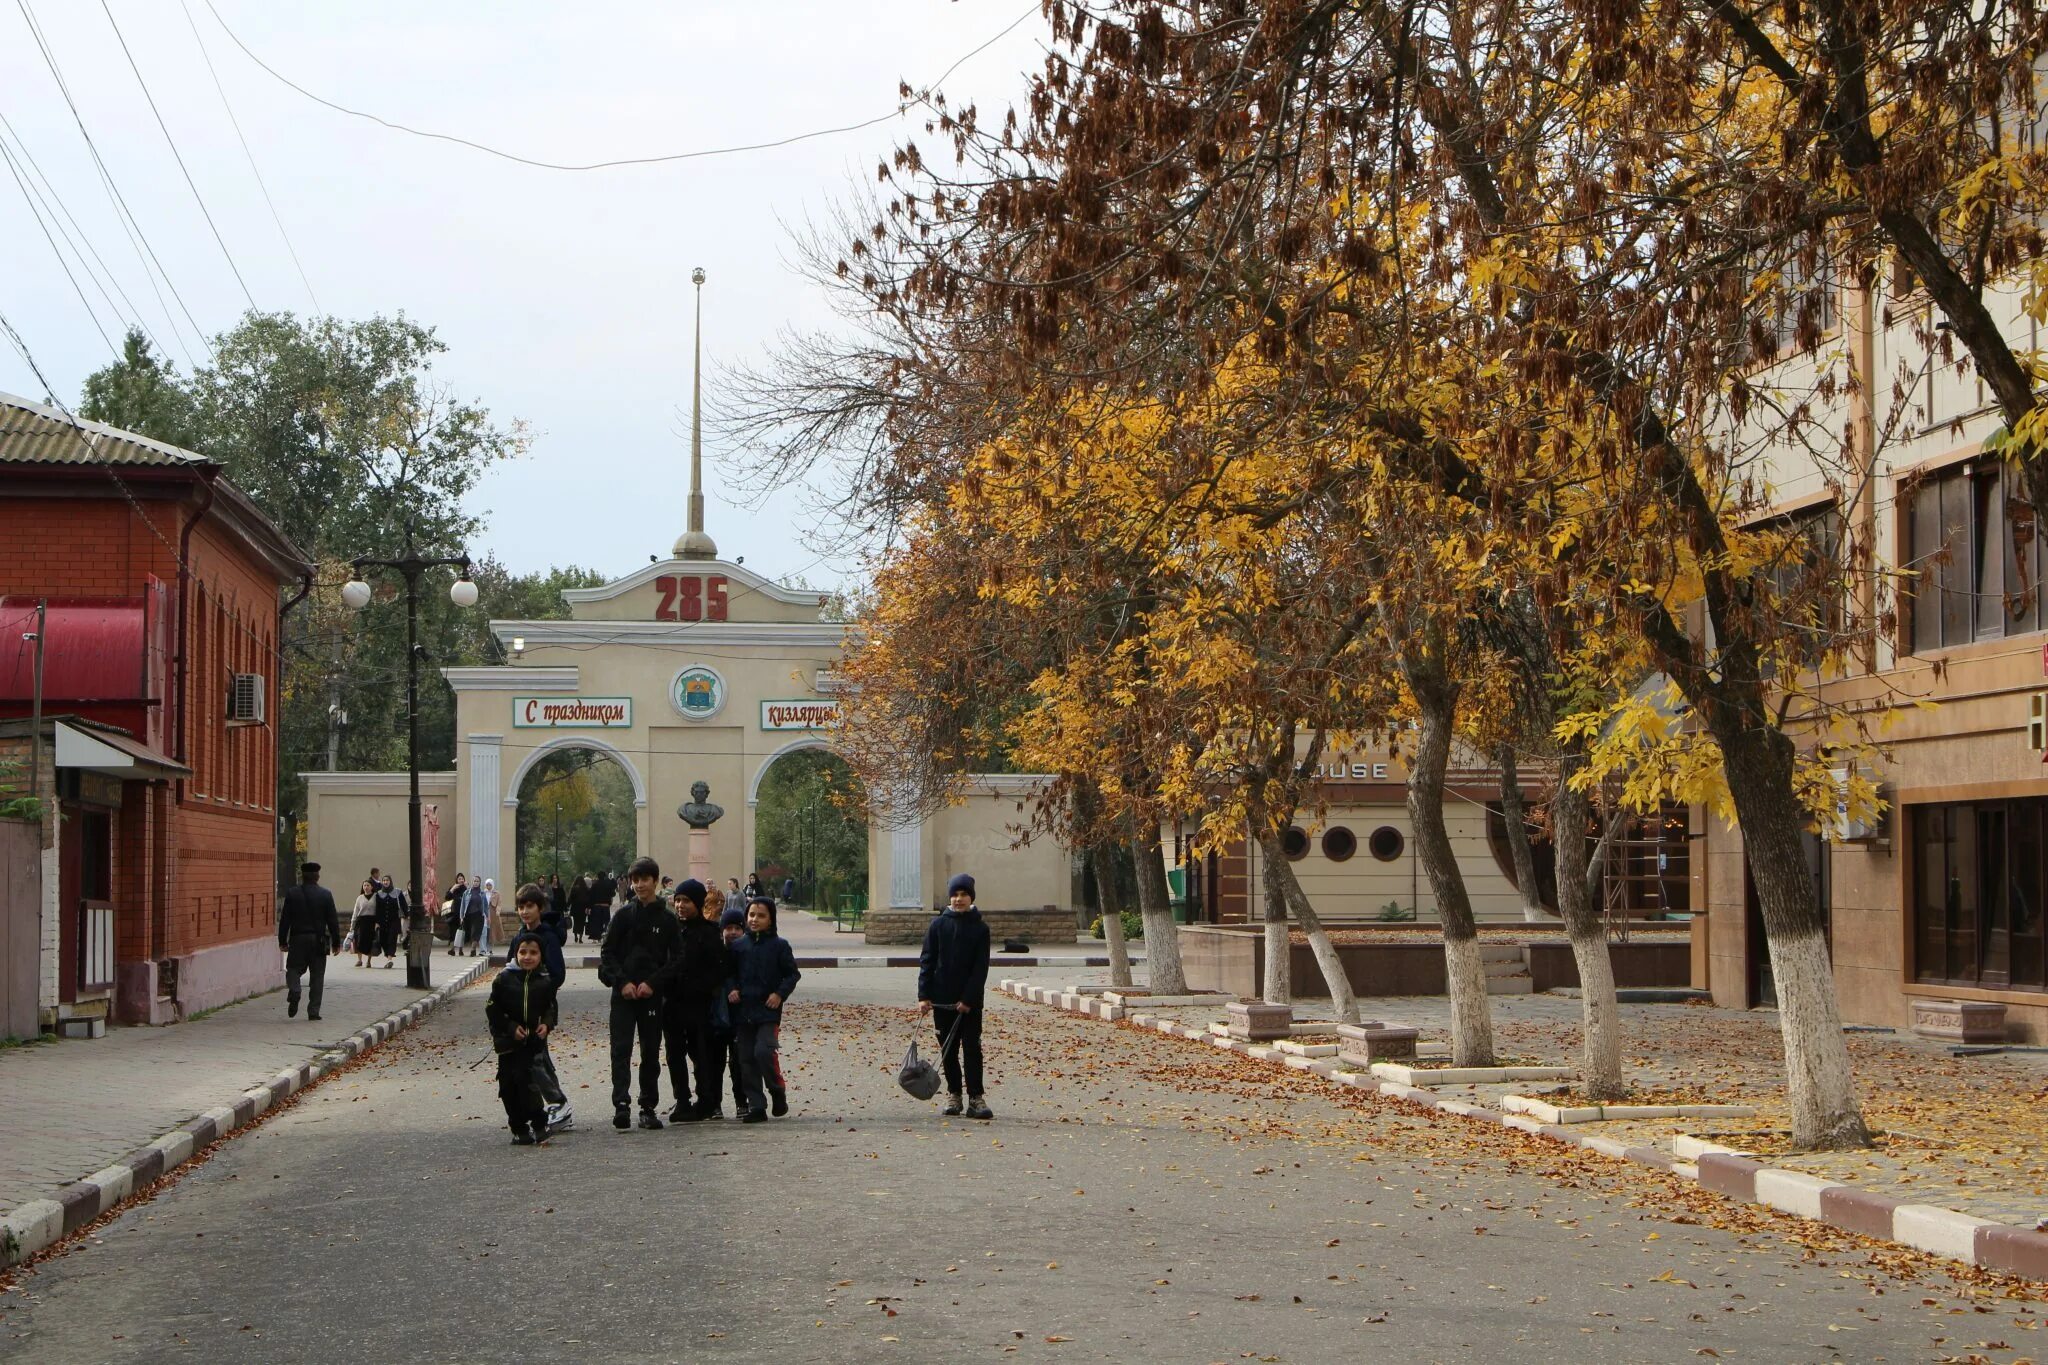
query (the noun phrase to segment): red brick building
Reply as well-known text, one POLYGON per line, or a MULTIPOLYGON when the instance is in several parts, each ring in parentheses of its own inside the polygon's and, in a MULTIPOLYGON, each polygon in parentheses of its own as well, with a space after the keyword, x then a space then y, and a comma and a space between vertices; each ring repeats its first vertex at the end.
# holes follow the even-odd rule
MULTIPOLYGON (((0 394, 0 631, 0 756, 23 764, 8 786, 24 788, 34 741, 36 623, 42 607, 41 768, 36 780, 45 799, 36 974, 41 1025, 90 1035, 102 1020, 162 1023, 268 988, 280 980, 275 941, 278 652, 283 587, 304 591, 312 572, 300 551, 204 456, 113 428, 71 421, 51 408, 0 394)), ((18 908, 5 951, 24 952, 18 908)))

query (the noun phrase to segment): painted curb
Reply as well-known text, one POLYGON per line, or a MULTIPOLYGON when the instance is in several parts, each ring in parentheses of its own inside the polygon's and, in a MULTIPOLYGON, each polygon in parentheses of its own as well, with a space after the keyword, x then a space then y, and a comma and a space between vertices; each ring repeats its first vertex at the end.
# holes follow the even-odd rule
POLYGON ((30 1200, 0 1216, 0 1267, 16 1265, 104 1215, 132 1194, 189 1161, 197 1151, 245 1127, 274 1104, 303 1089, 345 1063, 414 1024, 473 983, 493 964, 480 958, 456 978, 374 1024, 344 1038, 307 1063, 278 1072, 274 1077, 242 1092, 234 1101, 208 1110, 111 1165, 57 1191, 53 1197, 30 1200))
MULTIPOLYGON (((1375 1092, 1395 1101, 1505 1127, 1696 1181, 1702 1188, 1739 1202, 1761 1205, 1870 1238, 1898 1243, 1928 1253, 2014 1277, 2048 1281, 2048 1234, 1930 1205, 1902 1204, 1847 1183, 1829 1181, 1804 1172, 1770 1166, 1712 1143, 1693 1139, 1691 1148, 1677 1156, 1545 1121, 1530 1113, 1506 1112, 1364 1073, 1307 1065, 1309 1059, 1215 1035, 1140 1013, 1129 1021, 1167 1035, 1202 1042, 1295 1070, 1306 1070, 1338 1084, 1375 1092)), ((1059 996, 1019 980, 1004 980, 998 989, 1020 1000, 1057 1004, 1059 996)), ((1529 1103, 1526 1108, 1537 1111, 1551 1106, 1529 1103)))

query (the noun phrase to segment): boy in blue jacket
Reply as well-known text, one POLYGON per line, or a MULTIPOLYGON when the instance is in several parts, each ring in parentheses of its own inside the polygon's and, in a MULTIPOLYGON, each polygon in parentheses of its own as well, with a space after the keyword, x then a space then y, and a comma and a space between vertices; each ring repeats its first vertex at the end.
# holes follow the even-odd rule
POLYGON ((986 1121, 993 1117, 983 1095, 982 1023, 985 986, 990 964, 991 935, 975 904, 975 878, 962 872, 950 881, 948 908, 929 923, 921 949, 918 988, 919 1013, 933 1013, 949 1097, 942 1114, 960 1116, 986 1121))
MULTIPOLYGON (((747 931, 731 945, 731 970, 726 993, 736 1037, 746 1103, 745 1123, 761 1123, 769 1118, 763 1084, 772 1084, 783 1004, 800 979, 791 946, 777 935, 774 901, 757 895, 747 907, 747 931)), ((776 1086, 776 1115, 787 1113, 786 1092, 776 1086)))

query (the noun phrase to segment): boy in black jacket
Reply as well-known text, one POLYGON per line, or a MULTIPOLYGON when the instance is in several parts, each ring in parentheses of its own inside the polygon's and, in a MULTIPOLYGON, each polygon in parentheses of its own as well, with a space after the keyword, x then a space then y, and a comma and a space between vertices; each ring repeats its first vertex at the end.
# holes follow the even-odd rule
POLYGON ((671 1122, 700 1122, 719 1110, 718 1082, 713 1078, 715 1050, 723 1041, 714 1034, 714 1013, 727 972, 725 943, 718 924, 702 917, 707 888, 693 877, 675 887, 672 902, 680 927, 680 960, 673 989, 663 1002, 663 1033, 675 1103, 669 1115, 671 1122), (696 1073, 696 1101, 691 1100, 690 1072, 696 1073))
POLYGON ((533 1145, 549 1135, 542 1089, 545 1083, 542 1061, 548 1036, 557 1020, 557 993, 554 980, 544 968, 541 939, 531 933, 521 933, 511 943, 511 961, 493 982, 485 1011, 496 1054, 499 1093, 515 1145, 533 1145))
POLYGON ((653 858, 638 858, 627 873, 635 895, 611 919, 601 949, 599 979, 611 987, 610 1029, 615 1129, 630 1128, 631 1062, 636 1034, 639 1042, 639 1127, 658 1131, 663 1125, 656 1112, 660 1078, 661 998, 672 988, 680 957, 680 926, 672 911, 657 898, 659 870, 653 858))
MULTIPOLYGON (((769 1115, 763 1092, 764 1084, 772 1084, 782 1007, 800 979, 791 945, 776 934, 774 902, 765 896, 756 896, 747 907, 747 931, 731 947, 731 973, 726 985, 747 1103, 744 1123, 765 1122, 769 1115)), ((779 1116, 787 1113, 786 1092, 779 1086, 775 1088, 775 1112, 779 1116)))
POLYGON ((983 999, 990 960, 990 931, 976 908, 974 877, 964 873, 954 876, 949 886, 949 909, 934 918, 927 929, 921 951, 918 987, 919 1013, 933 1013, 950 1100, 941 1112, 951 1117, 962 1114, 963 1066, 967 1117, 985 1121, 993 1118, 983 1095, 982 1017, 983 999))
MULTIPOLYGON (((548 892, 536 883, 526 883, 516 894, 515 901, 523 933, 534 937, 542 947, 542 970, 553 982, 558 992, 566 983, 566 969, 559 928, 544 917, 544 908, 548 903, 548 892)), ((538 1061, 543 1073, 542 1093, 546 1106, 547 1125, 551 1131, 564 1131, 573 1126, 573 1114, 567 1097, 560 1085, 548 1041, 543 1041, 538 1061)))

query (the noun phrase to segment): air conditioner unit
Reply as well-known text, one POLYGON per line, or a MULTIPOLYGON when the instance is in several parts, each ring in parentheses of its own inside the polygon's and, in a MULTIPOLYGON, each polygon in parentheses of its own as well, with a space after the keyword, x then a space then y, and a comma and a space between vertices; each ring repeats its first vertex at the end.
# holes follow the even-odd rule
POLYGON ((1857 819, 1850 818, 1847 807, 1846 793, 1850 775, 1848 763, 1834 765, 1831 772, 1837 796, 1835 816, 1831 833, 1832 842, 1844 843, 1884 841, 1887 837, 1886 816, 1889 810, 1889 792, 1876 782, 1876 773, 1867 765, 1858 764, 1858 776, 1878 786, 1878 794, 1885 807, 1873 816, 1857 819))
POLYGON ((263 725, 266 720, 266 706, 265 679, 262 674, 232 674, 228 697, 228 721, 231 726, 263 725))

